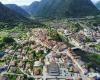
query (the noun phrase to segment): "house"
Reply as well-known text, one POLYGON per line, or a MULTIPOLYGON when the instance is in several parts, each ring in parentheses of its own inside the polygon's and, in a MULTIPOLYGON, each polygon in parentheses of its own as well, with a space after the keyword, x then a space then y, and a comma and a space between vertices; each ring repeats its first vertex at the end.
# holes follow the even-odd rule
POLYGON ((17 76, 16 80, 22 80, 21 77, 22 76, 17 76))
POLYGON ((48 39, 43 42, 43 43, 47 45, 46 46, 50 47, 48 48, 53 48, 57 43, 57 42, 51 39, 48 39))
POLYGON ((9 80, 7 76, 3 74, 0 74, 0 80, 9 80))
POLYGON ((23 56, 23 61, 27 61, 28 59, 28 57, 27 56, 23 56))
POLYGON ((8 66, 6 65, 2 65, 4 66, 0 66, 0 73, 6 71, 8 66))
POLYGON ((24 59, 23 58, 23 56, 21 55, 17 55, 17 58, 20 60, 24 59))
POLYGON ((5 52, 8 53, 10 49, 6 49, 5 52))
POLYGON ((42 71, 41 72, 43 65, 43 63, 39 61, 35 61, 34 63, 33 72, 34 75, 41 75, 42 71))
POLYGON ((26 70, 30 69, 31 68, 31 64, 27 63, 26 66, 26 70))
POLYGON ((43 65, 44 64, 39 61, 35 61, 34 63, 34 67, 38 67, 43 66, 43 65))
POLYGON ((25 62, 21 61, 20 62, 18 65, 20 68, 24 68, 24 63, 25 62))
POLYGON ((83 47, 81 46, 85 43, 83 43, 85 36, 86 35, 75 33, 74 33, 70 36, 70 40, 69 40, 71 44, 76 45, 74 46, 83 47))
POLYGON ((0 50, 0 58, 2 58, 5 54, 5 52, 1 52, 0 50))
POLYGON ((33 69, 33 75, 37 76, 35 75, 41 75, 41 68, 36 68, 38 67, 34 68, 33 69))
POLYGON ((30 41, 26 40, 24 41, 23 41, 22 45, 25 46, 29 44, 29 42, 30 41))
POLYGON ((89 29, 84 29, 84 35, 89 37, 90 36, 91 36, 92 31, 89 29))
POLYGON ((16 72, 16 69, 18 68, 11 66, 10 69, 11 72, 16 72))
POLYGON ((60 74, 60 69, 57 63, 52 63, 54 62, 50 63, 51 64, 47 65, 47 71, 48 75, 53 76, 59 76, 60 74))
POLYGON ((19 48, 17 51, 20 52, 23 50, 19 48))
POLYGON ((10 67, 11 66, 15 67, 16 66, 16 62, 15 61, 11 61, 10 63, 10 67))
POLYGON ((14 50, 8 50, 10 51, 7 53, 12 54, 14 53, 14 50))

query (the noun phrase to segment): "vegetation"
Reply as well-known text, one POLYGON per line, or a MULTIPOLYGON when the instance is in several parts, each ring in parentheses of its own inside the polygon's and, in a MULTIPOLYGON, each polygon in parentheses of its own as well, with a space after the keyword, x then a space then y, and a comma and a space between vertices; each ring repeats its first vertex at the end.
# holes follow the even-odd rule
POLYGON ((98 70, 95 70, 100 72, 99 66, 100 67, 98 64, 100 64, 100 55, 92 53, 86 53, 86 57, 90 60, 86 62, 88 63, 86 63, 88 67, 89 68, 93 67, 97 69, 98 70))
POLYGON ((67 23, 67 27, 70 31, 75 32, 77 32, 83 29, 82 25, 81 27, 80 24, 76 21, 68 21, 67 23))
POLYGON ((10 46, 11 44, 15 46, 16 47, 15 43, 16 45, 16 43, 14 39, 14 38, 22 40, 24 39, 22 38, 27 39, 28 39, 28 37, 26 33, 26 31, 27 33, 29 29, 24 27, 26 26, 22 24, 19 24, 19 26, 15 27, 11 29, 12 28, 8 29, 10 28, 0 28, 1 29, 0 32, 0 49, 1 49, 8 45, 10 46))
MULTIPOLYGON (((98 14, 99 11, 97 9, 90 1, 90 0, 49 0, 42 0, 39 2, 32 3, 32 5, 25 7, 24 5, 24 9, 28 9, 28 11, 31 15, 32 18, 26 18, 30 16, 26 11, 22 9, 18 6, 14 4, 10 5, 2 5, 4 4, 0 3, 0 51, 3 52, 5 49, 5 52, 8 51, 8 52, 7 56, 6 53, 3 55, 3 53, 0 53, 4 56, 1 60, 0 61, 0 65, 7 64, 9 68, 9 65, 10 61, 14 61, 16 70, 14 71, 13 70, 9 69, 6 71, 9 73, 14 73, 14 76, 8 74, 8 78, 11 80, 16 80, 17 77, 16 74, 20 74, 24 75, 22 77, 23 80, 36 80, 32 78, 30 78, 26 75, 23 74, 19 68, 20 64, 23 64, 23 71, 28 74, 31 75, 29 69, 34 73, 34 71, 39 71, 42 75, 43 70, 43 66, 38 68, 39 67, 33 67, 34 63, 34 61, 41 60, 44 64, 44 59, 47 53, 49 53, 53 50, 46 48, 45 46, 47 52, 41 49, 45 47, 42 45, 43 44, 39 45, 35 42, 30 42, 30 36, 33 33, 30 33, 31 29, 34 28, 47 28, 48 32, 48 36, 52 39, 57 41, 64 42, 69 47, 75 47, 69 43, 69 41, 68 37, 63 35, 63 34, 58 33, 56 29, 60 28, 69 30, 69 33, 76 33, 85 28, 79 23, 85 24, 88 26, 94 26, 90 28, 96 31, 100 31, 99 28, 93 28, 95 25, 95 27, 99 25, 100 25, 100 17, 96 16, 95 17, 91 19, 85 18, 81 19, 77 18, 74 17, 82 17, 90 15, 94 15, 98 14), (32 16, 36 16, 33 20, 33 17, 32 16), (71 17, 69 18, 65 19, 67 18, 65 17, 71 17), (37 68, 37 70, 34 69, 37 68), (29 35, 28 33, 29 31, 29 35)), ((93 67, 96 71, 100 72, 100 63, 100 55, 98 54, 81 51, 77 50, 76 52, 86 64, 89 69, 93 67)), ((100 50, 100 44, 99 44, 91 46, 100 50)), ((86 38, 84 41, 84 43, 91 42, 91 40, 90 39, 86 37, 86 38)), ((10 67, 14 64, 12 62, 12 64, 10 67)), ((31 38, 34 37, 34 36, 31 37, 31 38)))
POLYGON ((0 43, 0 50, 2 50, 2 48, 6 45, 3 43, 4 42, 0 43))
POLYGON ((59 33, 59 35, 62 40, 66 45, 70 47, 74 47, 74 45, 70 44, 69 41, 68 37, 63 35, 64 34, 59 33))
POLYGON ((99 51, 100 49, 100 44, 98 44, 96 45, 95 46, 99 51))
POLYGON ((58 19, 68 17, 81 17, 85 16, 94 15, 98 13, 99 13, 99 11, 93 4, 90 0, 76 0, 78 1, 74 0, 62 0, 64 1, 60 0, 44 0, 46 1, 42 0, 41 2, 37 2, 36 4, 36 2, 32 4, 32 5, 27 8, 30 8, 31 10, 30 14, 31 13, 33 15, 40 17, 48 18, 53 19, 51 18, 56 19, 58 19), (35 5, 35 10, 34 8, 35 5))
POLYGON ((9 44, 15 42, 15 40, 11 37, 4 37, 2 41, 4 42, 2 43, 9 44))
POLYGON ((42 58, 44 58, 45 55, 43 51, 39 51, 39 52, 34 51, 32 52, 33 54, 33 59, 37 59, 35 60, 42 58))
POLYGON ((62 40, 59 35, 57 31, 58 30, 56 30, 52 28, 48 28, 48 36, 49 36, 53 39, 58 41, 62 41, 62 40))
POLYGON ((92 42, 90 38, 86 37, 84 40, 84 43, 92 42))
POLYGON ((24 17, 21 15, 17 13, 12 10, 11 10, 3 5, 3 4, 0 3, 0 14, 1 12, 0 17, 0 22, 6 22, 4 23, 8 22, 12 23, 19 22, 26 22, 29 21, 27 22, 32 21, 30 20, 25 17, 24 17))
POLYGON ((8 77, 8 79, 12 80, 16 80, 17 76, 13 75, 7 75, 8 77))
POLYGON ((97 48, 95 49, 100 50, 100 44, 95 44, 97 45, 90 45, 90 47, 97 48))
POLYGON ((15 41, 12 37, 3 37, 1 41, 0 42, 0 50, 3 50, 1 49, 8 45, 10 45, 16 42, 15 41))
POLYGON ((23 9, 15 4, 6 4, 6 8, 7 7, 12 10, 24 16, 29 17, 29 14, 23 9))
POLYGON ((0 65, 5 64, 5 62, 0 60, 0 65))
MULTIPOLYGON (((25 17, 27 16, 22 16, 24 15, 20 14, 17 12, 11 9, 10 9, 2 4, 1 2, 0 5, 0 29, 6 28, 9 29, 7 28, 11 29, 17 26, 19 26, 20 23, 23 24, 28 27, 40 27, 45 26, 39 22, 38 21, 27 18, 25 17)), ((19 12, 23 12, 25 11, 21 11, 19 12)), ((17 10, 19 10, 18 8, 17 10)), ((24 12, 24 14, 25 14, 25 13, 24 12)), ((24 27, 24 26, 23 25, 23 27, 24 27)))
POLYGON ((74 52, 79 55, 80 57, 81 55, 81 58, 86 64, 88 68, 93 68, 98 72, 100 72, 100 65, 97 64, 100 64, 100 55, 98 54, 88 52, 80 51, 82 50, 78 50, 74 52))

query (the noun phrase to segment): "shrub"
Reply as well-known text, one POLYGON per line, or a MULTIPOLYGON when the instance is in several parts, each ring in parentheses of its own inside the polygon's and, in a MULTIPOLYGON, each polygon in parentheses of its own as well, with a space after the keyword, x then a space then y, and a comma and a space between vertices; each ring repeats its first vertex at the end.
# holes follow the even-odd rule
POLYGON ((11 37, 4 37, 2 40, 3 42, 9 44, 15 42, 15 40, 11 37))

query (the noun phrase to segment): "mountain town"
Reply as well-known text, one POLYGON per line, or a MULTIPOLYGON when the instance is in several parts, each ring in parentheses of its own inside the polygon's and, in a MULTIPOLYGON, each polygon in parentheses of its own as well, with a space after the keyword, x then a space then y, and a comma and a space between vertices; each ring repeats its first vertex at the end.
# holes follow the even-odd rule
POLYGON ((0 5, 0 80, 100 80, 100 13, 99 2, 94 4, 91 0, 42 0, 40 1, 36 1, 34 2, 30 5, 19 6, 16 4, 5 4, 1 2, 0 5))

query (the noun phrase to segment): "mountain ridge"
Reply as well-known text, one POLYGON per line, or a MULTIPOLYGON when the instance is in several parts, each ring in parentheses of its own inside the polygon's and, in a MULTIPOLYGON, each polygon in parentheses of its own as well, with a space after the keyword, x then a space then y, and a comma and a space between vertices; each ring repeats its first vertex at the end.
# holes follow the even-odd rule
POLYGON ((17 13, 14 11, 10 9, 1 3, 0 4, 0 25, 7 25, 5 24, 13 26, 14 24, 14 26, 18 24, 19 23, 29 24, 33 23, 33 20, 30 19, 25 17, 18 13, 17 13))
POLYGON ((98 1, 95 5, 100 11, 100 1, 98 1))
MULTIPOLYGON (((67 0, 62 0, 64 1, 60 0, 43 0, 39 2, 37 3, 39 4, 35 5, 36 10, 35 11, 33 6, 33 11, 31 8, 30 14, 33 16, 44 17, 51 18, 49 17, 54 18, 59 18, 62 17, 60 18, 65 17, 81 17, 86 16, 95 15, 99 13, 99 11, 94 5, 91 1, 92 0, 69 0, 71 1, 67 0)), ((35 2, 31 4, 31 5, 35 6, 33 5, 37 2, 35 2)), ((30 9, 30 6, 29 7, 30 9)))
POLYGON ((14 11, 26 17, 27 17, 31 16, 23 9, 19 6, 15 4, 6 4, 5 6, 14 11))
POLYGON ((38 5, 39 7, 39 3, 40 2, 36 1, 34 2, 28 6, 21 6, 21 8, 22 8, 27 12, 30 14, 31 14, 37 11, 38 5))

